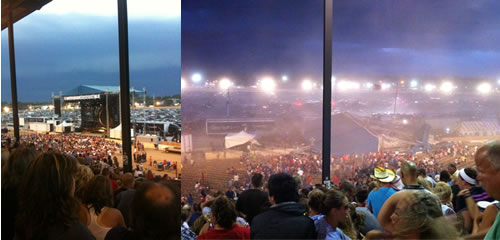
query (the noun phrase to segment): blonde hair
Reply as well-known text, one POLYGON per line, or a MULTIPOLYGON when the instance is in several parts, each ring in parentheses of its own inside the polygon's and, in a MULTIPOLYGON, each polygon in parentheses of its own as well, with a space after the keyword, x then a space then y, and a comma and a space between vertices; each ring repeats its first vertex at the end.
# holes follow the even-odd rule
POLYGON ((433 190, 433 193, 437 195, 441 201, 441 202, 445 204, 451 202, 453 197, 451 188, 447 183, 443 182, 438 182, 433 190))
POLYGON ((89 167, 84 165, 78 164, 77 171, 75 177, 75 197, 81 200, 83 200, 85 194, 86 188, 91 180, 93 179, 94 175, 93 171, 89 167))

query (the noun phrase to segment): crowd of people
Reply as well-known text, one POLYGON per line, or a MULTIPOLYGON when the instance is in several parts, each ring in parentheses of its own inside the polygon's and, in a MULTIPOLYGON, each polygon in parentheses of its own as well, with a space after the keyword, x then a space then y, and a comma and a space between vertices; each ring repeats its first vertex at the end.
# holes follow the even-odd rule
MULTIPOLYGON (((371 239, 500 239, 500 218, 498 201, 500 197, 500 141, 497 140, 478 147, 467 147, 457 144, 437 149, 430 155, 423 157, 382 153, 365 155, 364 160, 373 162, 360 168, 355 167, 335 182, 334 178, 330 184, 308 184, 298 173, 298 168, 308 173, 301 160, 293 157, 278 159, 276 164, 271 161, 253 162, 250 174, 251 187, 232 187, 226 192, 214 189, 208 189, 197 182, 201 196, 199 201, 196 194, 190 194, 182 198, 181 216, 183 223, 181 227, 182 239, 371 239), (438 160, 444 157, 474 162, 477 168, 458 168, 453 160, 445 165, 438 160)), ((361 156, 347 155, 334 160, 345 169, 347 164, 341 164, 361 156)), ((234 174, 234 169, 229 168, 227 173, 234 174)))
POLYGON ((109 153, 117 150, 120 145, 95 137, 76 137, 72 135, 32 135, 23 137, 20 144, 6 144, 2 150, 2 239, 176 239, 180 239, 180 181, 170 179, 167 175, 159 176, 144 174, 140 169, 133 172, 124 172, 115 159, 111 159, 109 153))

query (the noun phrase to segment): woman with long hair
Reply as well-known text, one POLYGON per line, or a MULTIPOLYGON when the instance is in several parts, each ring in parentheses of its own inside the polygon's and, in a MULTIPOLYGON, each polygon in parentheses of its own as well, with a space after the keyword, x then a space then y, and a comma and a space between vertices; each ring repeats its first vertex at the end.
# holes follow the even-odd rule
POLYGON ((74 197, 75 187, 75 175, 77 171, 77 161, 72 157, 51 151, 39 155, 29 163, 19 187, 19 192, 20 208, 16 225, 16 239, 95 239, 88 229, 84 225, 80 223, 78 218, 79 206, 79 201, 74 197))
POLYGON ((112 207, 113 205, 113 193, 110 180, 107 176, 98 175, 91 180, 87 187, 84 202, 88 209, 90 214, 89 221, 86 223, 89 229, 97 239, 104 239, 108 231, 114 226, 126 227, 124 219, 120 211, 112 207))
POLYGON ((320 206, 320 213, 325 215, 315 220, 315 225, 318 239, 339 239, 350 240, 351 238, 346 235, 339 227, 340 222, 346 221, 349 216, 349 211, 348 200, 346 196, 341 192, 336 190, 329 190, 324 196, 323 200, 320 206))

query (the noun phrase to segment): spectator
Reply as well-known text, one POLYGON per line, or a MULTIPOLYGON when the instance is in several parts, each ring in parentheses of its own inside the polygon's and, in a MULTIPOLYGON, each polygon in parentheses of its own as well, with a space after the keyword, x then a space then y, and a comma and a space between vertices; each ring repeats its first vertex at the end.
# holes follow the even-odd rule
POLYGON ((426 191, 430 193, 430 191, 428 190, 423 186, 418 183, 418 179, 416 166, 414 162, 408 161, 406 161, 401 164, 401 179, 404 185, 405 185, 403 189, 404 190, 422 190, 426 191))
POLYGON ((61 154, 50 151, 39 155, 29 163, 19 188, 20 210, 16 226, 16 239, 95 239, 89 230, 82 224, 78 221, 79 203, 74 196, 75 187, 74 178, 77 171, 77 162, 74 158, 61 154))
POLYGON ((455 228, 445 220, 443 216, 439 199, 433 194, 426 191, 402 191, 391 196, 384 205, 379 214, 378 219, 386 233, 374 230, 370 232, 365 236, 369 239, 392 238, 403 239, 457 239, 458 234, 455 228))
POLYGON ((119 188, 119 186, 116 180, 112 179, 110 173, 110 169, 108 168, 104 168, 102 171, 101 175, 105 176, 106 177, 111 181, 113 193, 114 192, 119 188))
POLYGON ((374 169, 374 173, 371 177, 377 180, 379 185, 378 189, 376 188, 371 191, 368 196, 367 203, 368 207, 373 213, 376 218, 379 212, 386 200, 396 192, 392 187, 391 183, 395 178, 395 173, 391 169, 387 169, 379 167, 374 169))
POLYGON ((320 207, 320 211, 323 216, 319 218, 314 222, 317 233, 318 239, 340 239, 349 240, 352 239, 343 233, 338 226, 341 221, 345 221, 348 216, 349 212, 348 200, 342 192, 334 190, 329 190, 325 195, 320 207))
POLYGON ((179 229, 181 229, 180 204, 180 198, 179 187, 169 183, 145 181, 139 185, 133 200, 131 210, 131 223, 130 230, 122 227, 116 227, 111 229, 106 236, 105 240, 123 239, 127 240, 132 239, 144 240, 163 239, 171 240, 176 239, 180 239, 181 235, 179 229))
POLYGON ((427 181, 431 184, 431 188, 434 188, 436 184, 435 180, 431 177, 427 175, 427 172, 425 168, 419 168, 418 170, 417 168, 417 173, 418 177, 422 177, 423 179, 427 181))
POLYGON ((262 190, 263 182, 263 174, 257 173, 252 176, 251 181, 252 188, 241 193, 236 203, 236 210, 244 214, 247 222, 251 224, 254 217, 265 210, 271 206, 268 199, 268 194, 262 190))
POLYGON ((113 194, 109 178, 100 175, 92 179, 87 188, 84 202, 87 206, 90 220, 87 223, 89 229, 98 240, 103 240, 109 230, 113 227, 118 226, 125 227, 125 223, 122 215, 119 210, 112 208, 113 204, 113 194))
POLYGON ((189 214, 188 210, 182 209, 181 212, 181 219, 182 223, 181 228, 181 240, 192 240, 196 239, 197 235, 189 229, 189 227, 186 221, 187 221, 188 215, 189 214))
MULTIPOLYGON (((481 184, 486 192, 492 197, 497 200, 500 200, 500 187, 499 189, 500 181, 500 140, 495 140, 484 145, 478 149, 475 155, 475 161, 478 171, 477 180, 481 182, 481 184)), ((489 240, 500 239, 500 213, 498 213, 495 220, 493 224, 489 229, 486 234, 486 230, 477 233, 472 236, 468 237, 472 239, 475 238, 483 238, 489 240)))
POLYGON ((210 222, 205 224, 205 225, 197 239, 250 239, 250 230, 247 228, 239 226, 236 222, 236 211, 234 206, 232 202, 225 196, 218 196, 215 200, 211 207, 211 215, 210 222))
POLYGON ((89 217, 90 217, 87 206, 83 203, 87 189, 87 187, 90 182, 94 177, 94 173, 93 172, 88 166, 80 164, 78 164, 78 169, 75 178, 75 198, 76 198, 81 202, 80 207, 79 217, 81 222, 86 225, 90 221, 89 217))
POLYGON ((24 147, 19 147, 12 152, 2 168, 1 195, 2 193, 1 205, 2 212, 1 223, 2 228, 1 235, 2 239, 13 239, 15 232, 15 222, 18 209, 18 187, 25 171, 28 165, 36 156, 36 152, 32 149, 24 147))
MULTIPOLYGON (((382 228, 378 222, 377 219, 363 203, 365 202, 368 196, 368 191, 366 186, 357 190, 356 195, 357 206, 355 210, 357 214, 363 216, 359 219, 361 219, 362 223, 360 227, 357 230, 364 235, 366 235, 369 231, 374 230, 382 230, 382 228)), ((352 219, 355 220, 357 219, 352 219)))
POLYGON ((116 200, 116 205, 115 203, 116 208, 120 211, 124 219, 126 226, 130 226, 130 218, 131 218, 130 214, 131 204, 133 200, 136 190, 134 189, 135 183, 133 175, 130 173, 125 173, 120 177, 120 181, 122 186, 125 190, 124 190, 117 194, 115 198, 116 200))
POLYGON ((318 219, 324 215, 322 213, 321 215, 321 210, 320 210, 325 193, 322 190, 318 189, 314 189, 308 194, 308 198, 309 216, 314 222, 318 219))
POLYGON ((316 233, 314 223, 309 217, 305 216, 306 210, 305 205, 298 203, 299 198, 297 186, 294 178, 287 174, 283 173, 279 173, 270 176, 268 183, 269 195, 270 202, 272 205, 268 210, 258 215, 253 219, 251 227, 251 238, 256 239, 267 239, 271 238, 278 239, 312 239, 316 238, 316 233))

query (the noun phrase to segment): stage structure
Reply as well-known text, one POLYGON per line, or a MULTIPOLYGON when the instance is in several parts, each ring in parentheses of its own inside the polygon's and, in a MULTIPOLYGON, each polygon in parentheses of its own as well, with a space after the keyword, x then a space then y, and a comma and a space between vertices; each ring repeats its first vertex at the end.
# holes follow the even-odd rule
MULTIPOLYGON (((81 85, 76 88, 62 93, 62 96, 58 99, 53 100, 63 107, 65 103, 76 103, 80 105, 81 113, 81 130, 86 131, 100 131, 105 130, 108 137, 110 134, 110 130, 119 126, 121 122, 120 115, 120 107, 119 86, 105 86, 85 85, 81 85)), ((133 95, 143 93, 143 91, 133 90, 133 95)))

